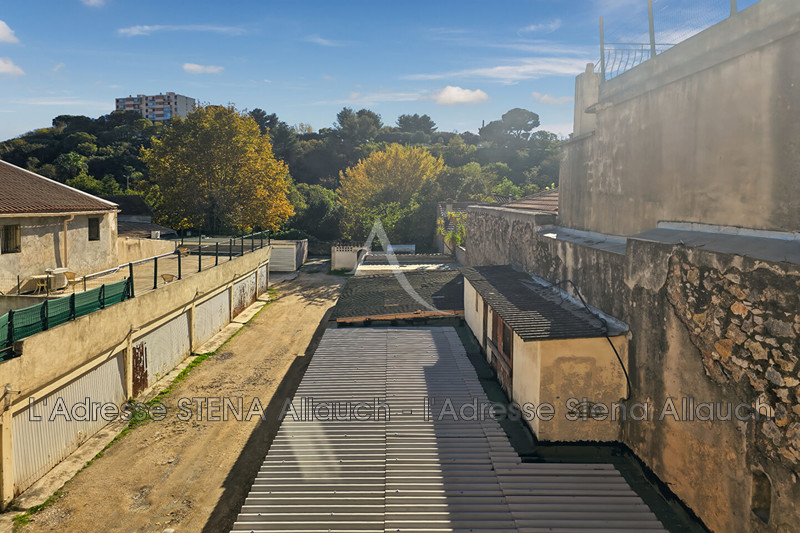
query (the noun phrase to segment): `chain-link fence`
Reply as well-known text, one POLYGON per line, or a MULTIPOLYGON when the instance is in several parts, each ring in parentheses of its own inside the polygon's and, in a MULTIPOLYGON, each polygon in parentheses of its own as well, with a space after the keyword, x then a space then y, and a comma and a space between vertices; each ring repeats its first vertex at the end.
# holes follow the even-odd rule
POLYGON ((735 14, 740 10, 758 2, 760 0, 632 0, 618 3, 619 9, 600 19, 601 58, 596 67, 596 71, 602 73, 607 80, 619 75, 679 43, 735 14))

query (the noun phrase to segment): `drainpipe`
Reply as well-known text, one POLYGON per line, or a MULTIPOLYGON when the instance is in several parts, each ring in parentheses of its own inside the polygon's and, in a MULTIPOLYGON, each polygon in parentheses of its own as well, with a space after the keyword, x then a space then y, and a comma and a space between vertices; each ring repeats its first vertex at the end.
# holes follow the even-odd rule
POLYGON ((67 223, 73 220, 76 215, 72 214, 63 221, 63 228, 64 250, 64 262, 63 267, 67 269, 68 257, 68 252, 67 229, 67 223))

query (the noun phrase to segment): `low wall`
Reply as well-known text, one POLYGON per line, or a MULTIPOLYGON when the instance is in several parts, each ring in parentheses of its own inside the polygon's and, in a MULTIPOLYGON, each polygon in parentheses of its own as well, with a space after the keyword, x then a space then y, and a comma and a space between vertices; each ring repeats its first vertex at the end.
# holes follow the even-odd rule
POLYGON ((470 265, 511 264, 553 282, 570 279, 577 285, 588 303, 630 325, 631 337, 628 347, 629 371, 633 392, 631 402, 650 406, 649 420, 623 423, 621 438, 712 530, 730 532, 791 531, 800 520, 800 485, 795 481, 800 473, 800 306, 800 266, 664 243, 628 239, 625 254, 538 235, 534 216, 500 209, 471 208, 466 225, 470 265), (764 404, 774 419, 701 421, 689 403, 707 403, 719 418, 724 417, 728 406, 764 404), (770 482, 765 498, 771 501, 771 517, 767 525, 751 512, 751 502, 760 490, 753 478, 764 475, 770 482), (659 420, 671 398, 678 410, 678 420, 670 414, 659 420))
POLYGON ((153 239, 143 239, 127 237, 117 237, 117 251, 118 261, 120 265, 163 254, 173 252, 176 248, 176 241, 153 239))
POLYGON ((308 252, 308 239, 300 240, 271 240, 270 243, 273 249, 270 267, 272 271, 285 272, 291 272, 297 270, 307 260, 308 252))
POLYGON ((0 382, 9 383, 12 389, 20 391, 2 414, 0 432, 2 499, 4 505, 65 457, 105 424, 105 420, 47 422, 47 417, 61 397, 68 407, 89 397, 94 402, 119 404, 126 399, 134 397, 165 374, 222 327, 266 290, 271 248, 266 247, 160 288, 44 331, 18 342, 15 348, 21 355, 0 364, 0 382))

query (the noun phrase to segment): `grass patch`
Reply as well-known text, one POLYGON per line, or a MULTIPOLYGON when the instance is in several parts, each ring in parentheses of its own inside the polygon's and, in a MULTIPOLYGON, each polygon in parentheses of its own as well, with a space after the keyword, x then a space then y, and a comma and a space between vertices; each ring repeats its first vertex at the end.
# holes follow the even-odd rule
MULTIPOLYGON (((150 420, 149 414, 150 408, 157 404, 161 404, 180 382, 186 379, 190 372, 204 361, 216 354, 244 328, 240 328, 220 345, 217 349, 212 352, 197 355, 167 386, 151 399, 143 404, 138 404, 131 399, 126 403, 132 410, 131 418, 126 426, 99 452, 78 471, 73 478, 89 466, 96 460, 102 457, 109 448, 133 430, 150 420), (135 416, 142 407, 135 407, 143 405, 147 407, 144 411, 144 416, 135 416)), ((24 512, 17 515, 13 518, 13 531, 16 532, 29 523, 32 516, 52 505, 62 495, 62 488, 52 494, 46 501, 41 504, 33 506, 24 512)), ((268 288, 269 301, 250 318, 247 324, 271 304, 280 298, 278 290, 274 288, 268 288)))

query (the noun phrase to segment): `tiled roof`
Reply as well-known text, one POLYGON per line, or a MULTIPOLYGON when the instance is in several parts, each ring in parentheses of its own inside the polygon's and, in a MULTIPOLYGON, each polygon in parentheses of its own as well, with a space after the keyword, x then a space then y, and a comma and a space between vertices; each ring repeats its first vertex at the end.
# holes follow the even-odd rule
POLYGON ((25 213, 57 213, 80 212, 114 211, 118 208, 114 203, 103 200, 99 198, 0 160, 0 213, 6 214, 25 213))
POLYGON ((583 307, 561 297, 556 290, 536 283, 530 275, 515 270, 510 266, 483 266, 461 268, 465 278, 512 329, 523 341, 574 338, 583 338, 604 336, 608 331, 602 322, 583 307))
POLYGON ((176 234, 176 230, 153 223, 125 221, 118 220, 118 235, 126 237, 151 238, 151 231, 159 231, 162 236, 170 234, 176 234))
POLYGON ((127 194, 125 195, 101 195, 100 198, 116 204, 119 206, 120 211, 119 215, 122 216, 126 215, 139 216, 152 216, 153 214, 151 209, 142 196, 134 194, 127 194))
MULTIPOLYGON (((349 278, 333 311, 333 317, 337 319, 352 317, 375 317, 419 313, 425 313, 430 311, 414 299, 401 285, 397 278, 392 274, 349 278)), ((437 309, 449 313, 463 310, 463 277, 457 270, 447 271, 405 272, 404 277, 423 300, 437 309)))
POLYGON ((504 207, 529 210, 558 212, 558 199, 559 197, 558 188, 547 190, 512 201, 504 205, 504 207))

